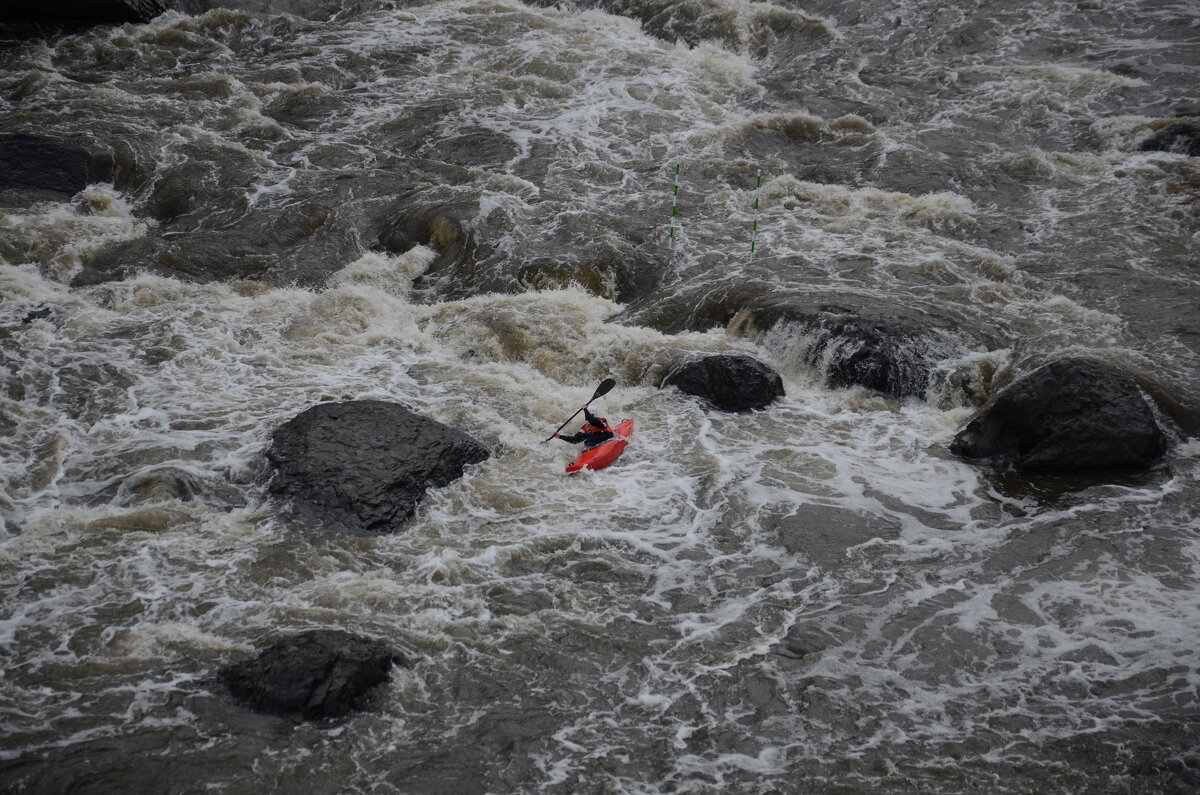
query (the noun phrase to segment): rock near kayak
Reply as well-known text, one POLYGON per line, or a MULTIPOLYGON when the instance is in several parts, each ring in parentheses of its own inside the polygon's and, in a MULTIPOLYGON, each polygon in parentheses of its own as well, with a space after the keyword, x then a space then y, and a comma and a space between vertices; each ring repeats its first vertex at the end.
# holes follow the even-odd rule
POLYGON ((683 360, 671 365, 660 387, 674 386, 684 393, 703 398, 720 410, 730 412, 744 412, 766 407, 785 393, 780 375, 767 365, 747 355, 715 355, 692 360, 683 360))
POLYGON ((950 446, 951 453, 966 458, 991 458, 1010 461, 1020 470, 1063 472, 1109 468, 1144 468, 1162 456, 1167 448, 1167 439, 1142 391, 1129 376, 1095 359, 1067 358, 1046 365, 1002 392, 995 400, 957 434, 950 446))
POLYGON ((428 487, 443 487, 461 476, 466 467, 489 458, 488 449, 461 431, 419 415, 399 405, 380 401, 350 401, 315 405, 275 430, 266 457, 274 472, 268 488, 273 495, 290 501, 295 517, 324 526, 371 533, 396 531, 415 509, 428 487))

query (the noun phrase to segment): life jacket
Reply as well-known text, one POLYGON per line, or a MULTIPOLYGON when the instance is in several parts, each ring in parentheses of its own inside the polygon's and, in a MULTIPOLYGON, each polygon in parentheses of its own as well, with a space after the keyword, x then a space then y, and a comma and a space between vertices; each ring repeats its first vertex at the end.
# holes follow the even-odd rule
POLYGON ((582 425, 580 431, 586 434, 609 431, 610 430, 606 418, 598 418, 598 422, 602 424, 598 426, 586 422, 582 425))

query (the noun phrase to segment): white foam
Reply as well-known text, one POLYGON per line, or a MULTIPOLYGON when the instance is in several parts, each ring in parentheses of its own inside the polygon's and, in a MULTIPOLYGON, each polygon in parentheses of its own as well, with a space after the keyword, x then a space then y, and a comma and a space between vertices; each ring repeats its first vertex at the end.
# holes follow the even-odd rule
POLYGON ((128 201, 107 184, 93 184, 80 191, 72 202, 50 202, 34 205, 28 209, 0 213, 0 235, 9 249, 19 253, 17 261, 6 263, 10 265, 34 264, 60 282, 67 283, 82 267, 84 257, 111 243, 144 237, 154 221, 136 217, 128 201))
MULTIPOLYGON (((334 730, 301 726, 255 759, 256 770, 281 781, 335 769, 347 789, 387 788, 398 750, 420 754, 420 738, 484 747, 498 710, 520 706, 547 735, 514 740, 541 788, 740 790, 849 769, 843 785, 877 789, 881 776, 913 774, 916 788, 954 768, 948 749, 986 745, 989 764, 1057 765, 1036 747, 1186 720, 1200 679, 1193 664, 1200 548, 1194 511, 1197 447, 1188 441, 1145 480, 1053 495, 1022 494, 986 467, 951 458, 945 446, 974 409, 896 402, 856 389, 828 390, 781 347, 710 333, 668 334, 615 321, 627 307, 576 287, 414 304, 411 286, 437 256, 422 245, 403 255, 361 254, 318 292, 242 281, 199 285, 148 275, 101 287, 66 289, 84 251, 148 232, 124 197, 95 186, 71 204, 5 212, 0 233, 31 253, 0 267, 2 413, 16 431, 0 440, 5 534, 0 543, 0 658, 6 759, 89 752, 94 741, 157 730, 216 770, 229 738, 178 702, 225 703, 206 683, 216 668, 291 630, 336 625, 395 643, 413 658, 365 713, 334 730), (395 401, 475 435, 494 455, 426 498, 398 534, 361 538, 298 534, 265 490, 262 454, 275 427, 315 403, 359 398, 395 401), (751 352, 783 372, 787 396, 760 413, 726 415, 657 382, 678 353, 751 352), (577 449, 545 438, 609 375, 620 385, 596 404, 609 419, 637 418, 632 445, 612 468, 567 478, 562 469, 577 449), (798 520, 815 507, 843 517, 854 537, 798 520), (41 305, 53 315, 22 324, 41 305)), ((572 217, 645 213, 647 238, 665 216, 666 163, 683 162, 690 203, 668 276, 690 286, 712 276, 777 278, 777 288, 929 302, 986 319, 1003 336, 1068 351, 1127 344, 1121 314, 1056 288, 1028 259, 985 243, 1000 211, 968 185, 922 194, 764 174, 761 245, 771 265, 751 274, 744 250, 755 164, 715 151, 754 125, 810 124, 837 141, 858 135, 895 157, 928 131, 962 133, 961 118, 1078 119, 1136 82, 1091 69, 997 65, 933 87, 958 92, 940 115, 891 106, 866 83, 845 82, 847 95, 888 118, 886 129, 857 116, 826 120, 769 96, 760 81, 777 64, 746 51, 781 22, 812 27, 809 15, 767 4, 709 3, 742 48, 667 43, 612 14, 483 0, 348 15, 344 23, 293 27, 290 41, 255 50, 254 65, 297 77, 297 84, 230 82, 219 125, 191 115, 162 135, 161 168, 181 163, 189 143, 240 147, 262 170, 246 195, 257 208, 282 208, 321 144, 343 146, 353 169, 411 155, 377 134, 399 119, 448 107, 430 126, 430 146, 467 128, 496 136, 499 162, 463 171, 461 190, 497 228, 496 250, 518 264, 572 217), (316 132, 286 126, 285 164, 240 141, 278 133, 261 109, 282 95, 333 91, 347 104, 316 132), (330 69, 329 85, 299 79, 330 69)), ((1101 152, 1005 151, 1009 172, 1050 183, 1027 243, 1052 245, 1093 198, 1157 196, 1150 240, 1171 224, 1166 157, 1125 154, 1144 121, 1100 121, 1101 152), (1130 192, 1126 169, 1151 181, 1130 192)), ((103 52, 109 35, 191 42, 233 73, 244 66, 213 44, 224 25, 247 37, 275 35, 266 21, 217 10, 195 20, 177 14, 78 44, 103 52)), ((1010 348, 966 351, 955 367, 1001 369, 1029 354, 1010 348)), ((124 108, 139 96, 116 85, 87 92, 124 108)))

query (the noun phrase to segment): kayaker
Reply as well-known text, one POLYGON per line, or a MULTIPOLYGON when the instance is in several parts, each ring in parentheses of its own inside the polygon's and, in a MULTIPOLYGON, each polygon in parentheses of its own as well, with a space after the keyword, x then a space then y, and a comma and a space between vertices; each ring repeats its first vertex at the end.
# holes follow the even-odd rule
POLYGON ((556 432, 552 436, 574 445, 582 441, 585 448, 591 448, 611 439, 615 436, 606 419, 592 414, 586 404, 583 408, 585 421, 580 430, 574 434, 565 437, 556 432))

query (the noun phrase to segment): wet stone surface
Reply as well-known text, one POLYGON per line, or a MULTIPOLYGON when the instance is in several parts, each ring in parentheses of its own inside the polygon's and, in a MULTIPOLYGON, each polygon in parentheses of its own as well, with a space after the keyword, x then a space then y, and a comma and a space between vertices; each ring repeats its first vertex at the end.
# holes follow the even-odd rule
POLYGON ((351 401, 315 406, 277 429, 266 455, 274 471, 270 486, 272 493, 290 501, 298 518, 324 527, 366 532, 391 532, 400 528, 428 489, 446 485, 461 475, 465 467, 482 461, 490 455, 485 447, 459 431, 411 412, 400 405, 374 401, 351 401))
POLYGON ((281 640, 261 652, 257 657, 222 668, 219 676, 235 697, 257 710, 311 720, 342 717, 360 705, 368 693, 389 678, 392 666, 404 660, 379 642, 338 630, 312 630, 281 640))

